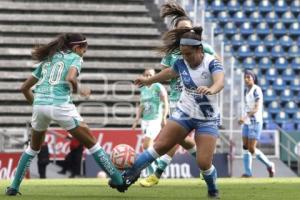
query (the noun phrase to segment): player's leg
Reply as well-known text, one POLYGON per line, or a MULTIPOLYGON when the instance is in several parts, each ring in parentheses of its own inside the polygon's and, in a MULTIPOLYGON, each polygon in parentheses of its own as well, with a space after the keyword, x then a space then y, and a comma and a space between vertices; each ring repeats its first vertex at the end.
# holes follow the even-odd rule
POLYGON ((190 137, 186 137, 183 141, 179 143, 182 147, 190 153, 190 155, 192 155, 195 159, 196 157, 196 150, 197 152, 196 146, 194 140, 190 137))
MULTIPOLYGON (((218 189, 216 183, 217 177, 217 173, 216 168, 212 164, 213 156, 215 149, 217 138, 217 134, 206 133, 202 131, 200 133, 196 133, 195 135, 195 139, 197 147, 197 161, 199 166, 201 170, 202 175, 207 185, 208 191, 208 196, 212 198, 218 198, 218 189)), ((216 130, 213 131, 217 131, 217 128, 216 130)))
MULTIPOLYGON (((145 136, 143 140, 143 150, 147 150, 152 144, 152 139, 149 137, 145 136)), ((149 165, 146 169, 146 174, 149 175, 153 173, 154 173, 154 169, 153 169, 152 165, 149 165)))
POLYGON ((244 124, 243 127, 242 131, 243 149, 243 158, 244 174, 243 172, 242 177, 249 178, 247 177, 252 177, 252 156, 250 152, 249 151, 248 144, 249 130, 249 126, 244 124))

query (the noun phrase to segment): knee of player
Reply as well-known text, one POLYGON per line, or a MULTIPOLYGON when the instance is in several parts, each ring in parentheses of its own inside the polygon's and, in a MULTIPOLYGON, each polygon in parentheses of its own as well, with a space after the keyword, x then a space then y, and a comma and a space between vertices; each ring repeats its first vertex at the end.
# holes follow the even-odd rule
POLYGON ((211 160, 207 158, 208 159, 202 158, 198 158, 197 161, 198 165, 201 170, 206 170, 210 168, 211 164, 211 160))
POLYGON ((255 148, 253 147, 249 147, 248 150, 251 154, 254 154, 255 152, 255 148))

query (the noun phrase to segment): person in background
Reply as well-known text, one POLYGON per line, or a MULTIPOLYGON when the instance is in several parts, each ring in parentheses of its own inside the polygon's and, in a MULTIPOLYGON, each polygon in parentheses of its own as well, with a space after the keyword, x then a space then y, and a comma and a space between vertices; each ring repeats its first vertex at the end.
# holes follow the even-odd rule
POLYGON ((49 153, 48 144, 45 142, 44 142, 41 147, 41 149, 37 156, 38 173, 39 173, 41 179, 45 179, 46 177, 46 170, 47 166, 50 162, 50 157, 49 153))

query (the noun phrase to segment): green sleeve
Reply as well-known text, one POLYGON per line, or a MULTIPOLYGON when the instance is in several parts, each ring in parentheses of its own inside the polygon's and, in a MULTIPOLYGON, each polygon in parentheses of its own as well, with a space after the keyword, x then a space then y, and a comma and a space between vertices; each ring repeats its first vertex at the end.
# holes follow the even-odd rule
POLYGON ((216 54, 214 50, 211 45, 207 44, 208 43, 203 43, 203 48, 204 52, 210 54, 211 55, 215 55, 216 54))
POLYGON ((77 69, 78 75, 80 74, 81 70, 81 66, 83 62, 82 58, 78 56, 79 57, 75 57, 70 66, 71 67, 75 67, 77 69))
POLYGON ((37 66, 36 69, 32 72, 32 76, 33 76, 38 79, 40 79, 42 75, 42 62, 35 65, 37 66))

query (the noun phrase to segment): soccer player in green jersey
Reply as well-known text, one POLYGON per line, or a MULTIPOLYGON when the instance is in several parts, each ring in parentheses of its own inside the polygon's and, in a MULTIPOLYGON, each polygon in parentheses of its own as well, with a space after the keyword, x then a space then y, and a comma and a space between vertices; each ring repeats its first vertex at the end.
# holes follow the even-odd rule
POLYGON ((90 90, 86 88, 79 88, 77 77, 81 72, 82 58, 87 49, 88 44, 86 39, 82 34, 66 33, 59 36, 54 40, 48 44, 35 47, 32 53, 32 58, 39 62, 32 74, 21 86, 21 90, 28 102, 33 105, 33 111, 31 123, 32 127, 31 141, 29 146, 23 153, 19 161, 17 169, 13 180, 11 184, 6 190, 6 195, 12 196, 20 194, 19 190, 21 182, 32 160, 38 153, 44 140, 47 129, 51 121, 53 121, 66 130, 82 143, 90 152, 93 156, 96 162, 108 175, 113 183, 122 186, 123 180, 119 171, 114 167, 105 151, 99 145, 91 134, 89 129, 77 111, 75 105, 72 103, 71 94, 79 92, 82 96, 90 96, 90 90), (34 93, 30 90, 35 85, 34 93))
MULTIPOLYGON (((171 17, 172 18, 171 22, 171 26, 175 28, 192 28, 192 21, 187 15, 183 8, 175 2, 169 2, 161 6, 161 16, 163 19, 167 17, 171 17)), ((140 185, 144 187, 150 187, 157 184, 162 174, 166 168, 171 162, 174 155, 177 149, 177 145, 168 152, 168 153, 159 158, 156 163, 157 163, 156 171, 151 175, 144 179, 140 181, 140 185)), ((181 91, 181 83, 179 78, 174 78, 170 80, 169 106, 170 110, 170 116, 175 109, 180 97, 181 91)), ((163 69, 172 67, 176 61, 182 57, 180 50, 174 50, 173 52, 164 56, 161 62, 161 65, 163 69)), ((179 144, 186 150, 194 157, 196 157, 196 150, 195 143, 193 139, 188 137, 179 144)), ((203 48, 204 52, 216 56, 215 52, 211 46, 203 42, 203 48)))
MULTIPOLYGON (((140 103, 139 107, 137 111, 136 118, 132 126, 134 130, 142 117, 141 126, 143 134, 144 132, 143 147, 144 150, 148 149, 149 145, 150 147, 159 133, 162 127, 166 124, 168 112, 168 99, 167 92, 163 85, 159 83, 155 83, 150 85, 146 85, 140 88, 140 103)), ((155 75, 155 69, 146 69, 143 74, 144 77, 149 78, 155 75)), ((153 167, 150 164, 146 171, 148 175, 152 174, 154 171, 153 167)))

